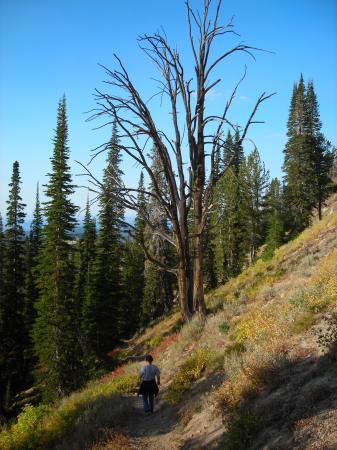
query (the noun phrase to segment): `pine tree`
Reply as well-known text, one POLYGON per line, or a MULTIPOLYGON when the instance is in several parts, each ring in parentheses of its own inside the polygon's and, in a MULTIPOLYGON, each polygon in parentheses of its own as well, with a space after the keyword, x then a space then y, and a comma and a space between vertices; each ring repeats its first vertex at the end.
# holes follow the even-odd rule
MULTIPOLYGON (((212 227, 212 221, 210 216, 206 222, 206 229, 204 234, 203 245, 203 250, 204 258, 203 265, 204 279, 206 290, 214 289, 217 285, 217 280, 215 266, 215 257, 214 248, 212 244, 214 240, 214 231, 212 227)), ((213 197, 213 195, 210 196, 213 197)))
POLYGON ((13 170, 10 185, 9 198, 7 202, 7 219, 5 235, 4 257, 3 262, 3 277, 4 281, 3 292, 1 299, 0 311, 1 321, 1 341, 2 345, 0 366, 2 375, 1 392, 4 408, 8 407, 13 395, 24 386, 25 377, 24 374, 24 332, 23 315, 24 309, 24 250, 25 234, 23 229, 23 225, 25 216, 24 209, 25 206, 20 195, 20 182, 19 164, 16 160, 13 165, 13 170))
POLYGON ((305 150, 310 157, 312 162, 314 176, 312 189, 315 207, 318 211, 319 220, 322 218, 322 208, 326 199, 331 191, 331 184, 330 171, 332 166, 333 160, 330 143, 326 140, 321 132, 322 125, 320 120, 318 103, 314 89, 313 82, 309 81, 307 85, 305 104, 304 121, 305 143, 305 150))
MULTIPOLYGON (((122 271, 123 299, 120 310, 120 332, 123 337, 129 337, 140 327, 141 307, 144 289, 144 280, 145 260, 144 253, 140 245, 144 243, 145 222, 142 213, 138 212, 135 219, 135 232, 134 239, 125 243, 123 254, 123 267, 122 271)), ((144 214, 146 211, 146 203, 144 181, 144 176, 142 171, 141 173, 138 188, 138 197, 137 204, 141 207, 139 208, 144 214)))
MULTIPOLYGON (((162 270, 146 259, 145 264, 144 283, 144 293, 142 303, 142 323, 145 324, 154 319, 160 316, 172 308, 173 300, 173 284, 174 282, 172 274, 162 270)), ((168 232, 168 223, 162 208, 157 199, 152 196, 149 199, 147 207, 147 214, 155 229, 146 225, 144 233, 145 244, 155 258, 168 266, 172 265, 173 256, 171 245, 160 236, 160 231, 168 232), (158 228, 158 233, 155 232, 158 228)), ((155 148, 152 149, 152 169, 159 187, 163 196, 167 196, 167 187, 162 173, 161 164, 156 152, 155 148)), ((149 189, 150 193, 154 189, 151 182, 149 189)))
POLYGON ((26 240, 26 260, 25 293, 24 316, 25 339, 26 343, 25 348, 25 374, 30 374, 36 362, 31 335, 32 330, 36 315, 36 310, 34 306, 39 296, 39 290, 37 284, 37 273, 38 257, 42 243, 42 235, 43 221, 39 197, 39 186, 37 185, 36 199, 35 208, 28 238, 26 240))
POLYGON ((225 146, 224 151, 224 162, 228 161, 228 163, 232 169, 235 175, 238 177, 240 170, 241 166, 245 159, 242 145, 240 142, 240 136, 238 128, 235 133, 234 141, 231 147, 231 137, 229 133, 225 146), (228 146, 228 151, 226 147, 226 146, 228 146))
POLYGON ((246 258, 247 248, 247 235, 246 228, 247 220, 245 206, 246 200, 243 165, 244 159, 244 155, 242 146, 239 142, 240 137, 238 131, 236 131, 234 141, 230 132, 228 132, 223 151, 222 166, 229 167, 217 184, 213 196, 213 200, 216 207, 216 214, 213 215, 212 220, 214 228, 214 239, 212 244, 214 256, 217 284, 221 284, 225 282, 230 278, 237 275, 241 271, 246 258))
POLYGON ((329 174, 331 179, 332 179, 335 184, 335 189, 336 191, 337 173, 337 148, 335 147, 333 147, 331 151, 332 157, 331 156, 332 162, 331 168, 329 174))
POLYGON ((213 264, 215 276, 215 284, 218 285, 223 283, 225 278, 224 273, 224 268, 225 264, 224 257, 225 230, 224 221, 227 219, 224 215, 225 193, 225 181, 228 177, 228 170, 223 177, 222 176, 212 191, 212 196, 211 200, 213 205, 213 211, 209 219, 210 225, 209 225, 213 232, 212 235, 212 240, 210 246, 212 248, 213 264))
POLYGON ((271 182, 267 190, 265 204, 265 209, 266 235, 266 239, 265 241, 266 247, 263 254, 263 259, 270 259, 273 255, 275 251, 284 241, 284 221, 283 216, 282 193, 282 189, 280 181, 275 177, 271 182))
MULTIPOLYGON (((4 276, 4 268, 5 246, 5 242, 3 224, 2 217, 0 213, 0 342, 3 343, 5 335, 4 337, 5 305, 5 300, 4 293, 5 295, 4 276)), ((5 391, 4 388, 6 386, 5 369, 5 350, 3 346, 1 346, 0 351, 0 414, 3 414, 2 409, 4 405, 4 399, 3 399, 5 391)))
POLYGON ((93 266, 95 258, 96 228, 96 221, 91 217, 89 199, 87 199, 85 214, 83 224, 83 233, 79 242, 79 265, 77 285, 77 297, 78 309, 81 313, 81 317, 79 333, 83 356, 84 364, 90 371, 92 354, 90 344, 90 327, 92 294, 93 272, 93 266))
POLYGON ((46 224, 43 231, 44 238, 39 261, 39 283, 40 295, 36 305, 37 311, 37 316, 34 326, 33 335, 35 351, 39 359, 39 367, 40 379, 43 383, 44 397, 50 399, 67 394, 80 385, 82 380, 81 356, 77 333, 79 316, 74 289, 74 278, 75 274, 73 234, 76 221, 75 216, 77 209, 73 204, 70 198, 74 191, 69 168, 68 128, 66 113, 66 100, 64 96, 58 104, 57 124, 54 141, 54 150, 51 159, 52 171, 48 175, 49 179, 45 192, 48 199, 44 209, 46 220, 46 224))
POLYGON ((287 126, 288 130, 287 134, 288 140, 284 150, 284 160, 283 169, 285 173, 284 180, 285 187, 284 190, 285 202, 287 210, 288 226, 291 237, 303 230, 310 222, 311 212, 313 205, 311 190, 307 182, 307 178, 311 178, 312 174, 312 167, 309 155, 305 152, 304 120, 305 102, 305 87, 302 74, 299 83, 300 84, 294 86, 288 122, 287 126))
POLYGON ((2 315, 3 311, 2 307, 3 303, 3 298, 5 286, 4 285, 5 280, 4 277, 4 269, 5 247, 5 239, 3 223, 2 216, 0 212, 0 330, 2 330, 2 315))
POLYGON ((250 263, 255 260, 258 247, 261 245, 264 239, 264 222, 263 224, 264 214, 263 207, 266 188, 269 180, 269 172, 265 169, 265 165, 261 160, 258 150, 255 148, 247 157, 244 167, 244 185, 246 189, 246 201, 248 222, 245 228, 246 228, 249 240, 249 255, 250 263))
POLYGON ((310 224, 313 208, 315 204, 314 192, 315 178, 313 163, 312 152, 308 151, 308 147, 306 143, 306 91, 303 78, 301 74, 299 84, 294 86, 293 95, 291 101, 289 117, 287 126, 288 130, 287 134, 288 140, 284 150, 284 160, 283 169, 285 173, 284 180, 284 193, 285 205, 288 220, 286 224, 290 238, 296 235, 310 224))
POLYGON ((81 312, 83 309, 84 304, 92 283, 92 268, 95 257, 96 227, 96 222, 91 216, 89 198, 87 200, 83 225, 83 233, 79 242, 79 266, 77 286, 78 308, 81 312))
POLYGON ((93 266, 93 276, 92 289, 87 306, 88 333, 93 354, 96 360, 103 361, 107 353, 120 341, 119 328, 119 320, 120 302, 122 294, 121 279, 121 250, 122 232, 120 223, 124 216, 124 210, 118 196, 119 187, 122 175, 121 166, 121 158, 118 148, 118 137, 116 124, 114 122, 107 160, 107 165, 105 169, 103 178, 104 192, 100 200, 99 222, 100 226, 97 241, 96 254, 93 266))

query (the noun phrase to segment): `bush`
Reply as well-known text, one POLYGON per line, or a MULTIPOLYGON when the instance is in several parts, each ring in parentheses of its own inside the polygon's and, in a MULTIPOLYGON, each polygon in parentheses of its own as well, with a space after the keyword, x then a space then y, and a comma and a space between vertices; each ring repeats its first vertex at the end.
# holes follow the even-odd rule
POLYGON ((183 398, 183 394, 191 388, 193 382, 199 379, 204 371, 215 355, 208 350, 203 348, 199 348, 188 358, 176 374, 173 379, 167 391, 166 395, 166 399, 169 403, 173 404, 179 402, 183 398))
POLYGON ((20 450, 39 449, 44 450, 53 442, 58 441, 64 437, 74 426, 78 422, 81 415, 88 410, 92 410, 95 403, 100 397, 109 398, 114 394, 131 392, 135 391, 138 383, 138 377, 135 375, 120 375, 108 382, 100 383, 94 383, 81 391, 75 393, 70 396, 63 399, 57 404, 50 406, 41 405, 37 406, 28 405, 18 417, 17 422, 4 431, 0 433, 0 446, 1 450, 20 450))
POLYGON ((150 348, 154 348, 158 346, 162 341, 163 340, 163 336, 155 336, 153 337, 149 340, 149 344, 150 348))
POLYGON ((182 318, 179 318, 172 327, 170 331, 170 333, 175 333, 179 332, 182 328, 184 324, 184 322, 182 318))
POLYGON ((238 323, 234 331, 234 338, 236 343, 240 344, 244 344, 248 340, 251 342, 255 342, 265 340, 269 335, 273 335, 279 331, 277 325, 275 318, 272 312, 265 310, 255 310, 238 323))
POLYGON ((0 435, 0 448, 7 449, 34 449, 39 448, 40 433, 39 432, 41 421, 50 410, 50 407, 43 405, 33 406, 29 404, 24 407, 22 412, 18 416, 17 420, 8 431, 3 431, 0 435))
POLYGON ((260 424, 260 416, 253 412, 249 410, 244 410, 239 412, 235 418, 230 422, 227 430, 224 437, 225 449, 228 450, 235 450, 246 449, 253 441, 254 436, 260 424))
POLYGON ((240 342, 234 342, 234 343, 229 345, 225 350, 225 355, 238 354, 239 354, 243 353, 246 349, 244 344, 240 342))
POLYGON ((221 323, 218 327, 219 331, 223 334, 227 335, 230 329, 230 326, 227 321, 225 321, 221 323))
POLYGON ((291 327, 291 330, 292 334, 296 335, 301 333, 309 329, 313 324, 315 320, 315 318, 313 312, 309 311, 298 316, 294 321, 291 327))

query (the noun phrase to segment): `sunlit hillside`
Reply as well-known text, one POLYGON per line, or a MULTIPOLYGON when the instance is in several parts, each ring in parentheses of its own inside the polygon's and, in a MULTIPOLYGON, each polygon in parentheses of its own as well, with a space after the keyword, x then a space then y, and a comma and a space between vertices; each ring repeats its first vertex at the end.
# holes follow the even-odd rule
POLYGON ((27 406, 16 423, 0 434, 0 449, 164 449, 330 449, 337 448, 337 369, 336 365, 337 315, 337 194, 333 195, 324 211, 323 221, 317 221, 293 241, 278 249, 273 258, 267 261, 259 260, 236 278, 208 295, 208 316, 204 322, 196 318, 183 327, 178 313, 174 313, 153 325, 112 355, 121 363, 118 369, 51 407, 27 406), (146 352, 151 352, 162 372, 162 384, 154 415, 150 418, 142 413, 140 402, 135 394, 137 390, 137 374, 141 364, 140 359, 146 352))

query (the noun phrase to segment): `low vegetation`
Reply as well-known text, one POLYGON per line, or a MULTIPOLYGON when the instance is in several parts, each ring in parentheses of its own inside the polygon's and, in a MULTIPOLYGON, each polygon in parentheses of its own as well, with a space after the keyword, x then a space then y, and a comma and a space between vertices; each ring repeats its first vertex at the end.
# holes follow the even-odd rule
POLYGON ((191 389, 193 382, 194 382, 201 378, 206 369, 211 370, 217 366, 221 360, 221 356, 205 348, 198 348, 191 356, 186 359, 174 377, 166 393, 165 398, 169 403, 173 404, 181 401, 185 393, 191 389))
POLYGON ((70 438, 78 442, 92 442, 93 448, 129 448, 129 441, 115 429, 108 428, 118 415, 125 414, 120 395, 136 392, 140 356, 150 351, 155 356, 155 362, 162 368, 165 402, 178 408, 188 403, 189 417, 184 419, 186 428, 196 413, 193 403, 194 387, 215 373, 219 374, 220 384, 201 388, 208 390, 207 399, 224 418, 224 448, 236 450, 253 447, 264 430, 289 420, 284 403, 289 403, 293 409, 293 433, 303 433, 303 415, 308 404, 301 398, 309 398, 316 404, 332 392, 333 384, 323 378, 332 375, 333 366, 329 358, 333 354, 337 338, 337 237, 336 233, 337 213, 332 213, 311 227, 293 241, 279 249, 271 260, 259 261, 223 287, 210 293, 207 300, 210 313, 205 321, 197 317, 183 327, 177 313, 166 316, 161 322, 155 323, 142 334, 127 342, 127 346, 114 355, 121 365, 113 372, 52 406, 27 406, 15 422, 0 433, 0 448, 6 450, 60 448, 70 438), (302 346, 298 342, 307 342, 308 347, 302 346), (321 354, 313 357, 320 347, 321 354))
POLYGON ((0 449, 5 450, 18 450, 39 449, 43 450, 60 440, 72 430, 78 423, 82 423, 82 427, 89 429, 92 434, 97 427, 111 424, 112 405, 118 403, 117 398, 121 393, 135 392, 138 382, 138 376, 129 374, 122 374, 107 381, 93 383, 83 390, 63 399, 60 403, 53 406, 37 406, 27 405, 14 424, 0 434, 0 449))

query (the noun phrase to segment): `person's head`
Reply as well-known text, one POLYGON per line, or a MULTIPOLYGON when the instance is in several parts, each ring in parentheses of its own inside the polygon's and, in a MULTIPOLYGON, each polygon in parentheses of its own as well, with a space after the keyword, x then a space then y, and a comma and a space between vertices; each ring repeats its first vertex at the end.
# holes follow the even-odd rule
POLYGON ((149 354, 145 356, 147 357, 145 359, 150 365, 153 361, 153 357, 149 354))

